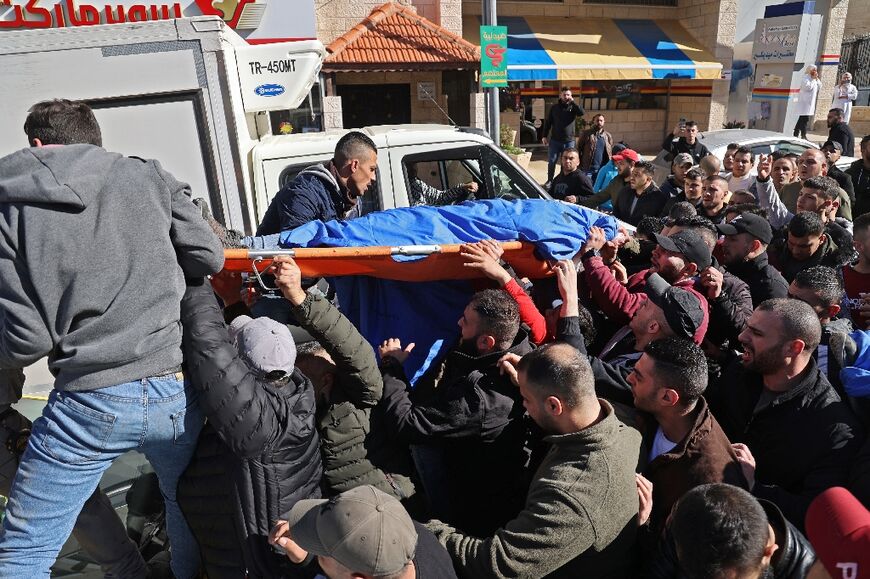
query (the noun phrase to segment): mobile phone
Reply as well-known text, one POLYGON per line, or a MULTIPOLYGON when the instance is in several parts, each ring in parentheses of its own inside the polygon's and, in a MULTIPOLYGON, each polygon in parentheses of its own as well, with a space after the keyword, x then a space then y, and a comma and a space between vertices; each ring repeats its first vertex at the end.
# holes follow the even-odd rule
POLYGON ((681 129, 686 127, 686 118, 682 118, 682 116, 679 120, 679 125, 681 129))

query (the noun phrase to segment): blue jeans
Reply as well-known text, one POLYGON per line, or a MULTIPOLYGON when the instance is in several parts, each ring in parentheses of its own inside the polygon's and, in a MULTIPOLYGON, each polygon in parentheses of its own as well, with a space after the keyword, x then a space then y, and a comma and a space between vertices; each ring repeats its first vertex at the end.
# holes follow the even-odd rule
POLYGON ((49 570, 70 533, 83 505, 97 486, 102 475, 114 459, 130 450, 138 450, 148 458, 158 476, 166 507, 167 526, 172 550, 172 571, 178 579, 190 579, 199 569, 199 548, 175 500, 178 481, 190 461, 204 420, 195 392, 176 373, 85 392, 52 391, 42 415, 34 424, 31 436, 14 480, 0 537, 0 577, 36 579, 49 576, 49 570))
POLYGON ((549 140, 548 143, 548 173, 547 171, 548 182, 552 182, 555 172, 555 166, 560 160, 563 151, 569 149, 575 148, 575 143, 573 139, 568 141, 549 140))

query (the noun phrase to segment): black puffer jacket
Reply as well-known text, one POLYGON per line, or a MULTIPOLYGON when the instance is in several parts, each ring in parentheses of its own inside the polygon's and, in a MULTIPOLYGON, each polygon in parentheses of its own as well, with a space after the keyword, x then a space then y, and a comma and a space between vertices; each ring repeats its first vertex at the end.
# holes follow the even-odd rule
MULTIPOLYGON (((816 560, 816 554, 808 540, 783 515, 776 505, 766 500, 759 500, 761 505, 767 515, 769 523, 774 531, 777 548, 771 561, 772 579, 804 579, 816 560)), ((682 579, 686 576, 679 567, 675 542, 669 531, 665 529, 656 554, 650 559, 646 575, 647 579, 682 579)))
POLYGON ((488 536, 518 513, 522 508, 530 479, 525 474, 526 455, 524 449, 526 430, 523 419, 525 412, 519 390, 497 367, 498 360, 507 353, 525 354, 533 349, 523 329, 510 349, 475 357, 454 348, 441 366, 421 377, 413 391, 406 387, 406 379, 399 364, 387 356, 383 368, 385 373, 384 396, 385 421, 392 427, 398 439, 410 444, 425 445, 430 469, 417 466, 427 492, 433 500, 433 508, 437 517, 474 536, 488 536), (433 475, 441 477, 442 488, 433 488, 433 475), (437 498, 440 490, 444 500, 437 498))
POLYGON ((269 532, 276 521, 300 499, 320 497, 321 462, 315 422, 315 396, 311 382, 296 369, 287 385, 275 386, 257 381, 230 340, 221 310, 210 287, 204 284, 188 288, 182 302, 182 321, 184 325, 184 352, 191 383, 200 393, 199 401, 208 418, 208 424, 201 435, 196 452, 178 487, 179 502, 200 545, 205 570, 210 579, 256 577, 295 576, 287 558, 277 554, 267 542, 269 532))
POLYGON ((843 486, 847 483, 851 462, 863 439, 863 432, 855 417, 812 360, 791 389, 777 397, 762 410, 754 412, 763 388, 762 374, 744 369, 737 359, 726 369, 721 379, 710 385, 706 395, 712 411, 732 443, 744 443, 749 447, 757 463, 756 482, 752 491, 755 496, 773 501, 794 525, 802 529, 807 508, 814 497, 831 486, 843 486))
POLYGON ((757 307, 761 302, 774 298, 785 298, 788 294, 788 283, 779 271, 769 264, 768 255, 766 251, 753 260, 738 264, 728 265, 726 269, 731 273, 742 280, 748 285, 752 300, 753 307, 757 307))
MULTIPOLYGON (((717 298, 708 298, 710 320, 706 336, 707 340, 720 347, 729 344, 733 347, 737 345, 737 337, 742 330, 753 311, 753 305, 751 291, 747 283, 724 269, 714 260, 714 265, 723 275, 722 291, 717 298)), ((695 290, 707 297, 707 290, 701 285, 700 280, 695 285, 695 290)))

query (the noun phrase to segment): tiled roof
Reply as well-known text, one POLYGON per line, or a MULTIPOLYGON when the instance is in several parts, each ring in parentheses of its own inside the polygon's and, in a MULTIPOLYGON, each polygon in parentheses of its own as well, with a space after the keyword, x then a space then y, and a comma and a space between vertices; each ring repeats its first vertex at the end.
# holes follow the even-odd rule
POLYGON ((475 68, 479 61, 479 48, 444 28, 416 14, 413 10, 394 2, 388 2, 372 11, 368 17, 331 43, 327 48, 329 54, 324 63, 324 70, 402 70, 475 68))

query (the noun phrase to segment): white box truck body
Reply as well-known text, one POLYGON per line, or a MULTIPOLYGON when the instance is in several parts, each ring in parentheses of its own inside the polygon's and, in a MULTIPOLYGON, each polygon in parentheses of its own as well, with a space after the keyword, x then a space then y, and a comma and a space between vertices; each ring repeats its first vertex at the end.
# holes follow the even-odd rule
POLYGON ((3 113, 0 117, 0 157, 29 145, 22 129, 29 107, 40 100, 63 98, 87 101, 94 109, 103 132, 104 148, 127 155, 157 159, 176 177, 191 184, 194 196, 206 198, 215 216, 229 227, 252 232, 260 213, 252 204, 251 152, 261 136, 269 133, 266 111, 297 108, 308 95, 318 76, 325 50, 318 40, 249 45, 218 17, 198 17, 181 19, 0 33, 0 100, 3 113))

